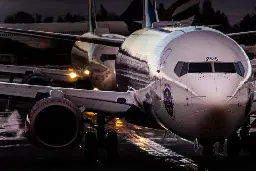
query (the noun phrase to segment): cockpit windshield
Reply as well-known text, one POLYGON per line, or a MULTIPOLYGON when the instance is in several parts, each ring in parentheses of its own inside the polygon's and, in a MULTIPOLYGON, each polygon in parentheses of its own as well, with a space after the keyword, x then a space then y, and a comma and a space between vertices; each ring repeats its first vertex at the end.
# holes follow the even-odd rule
POLYGON ((236 73, 236 69, 234 63, 214 63, 214 66, 215 72, 232 73, 236 73))
POLYGON ((220 61, 212 62, 185 62, 179 61, 176 65, 174 72, 180 77, 188 73, 236 73, 242 77, 244 76, 245 71, 241 62, 218 62, 220 61))
POLYGON ((199 73, 208 72, 212 72, 212 68, 211 63, 189 63, 188 68, 188 73, 199 73))

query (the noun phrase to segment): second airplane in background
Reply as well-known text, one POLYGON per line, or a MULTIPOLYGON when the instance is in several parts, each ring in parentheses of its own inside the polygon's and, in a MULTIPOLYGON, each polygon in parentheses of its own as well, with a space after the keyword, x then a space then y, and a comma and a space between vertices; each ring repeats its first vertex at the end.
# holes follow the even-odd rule
MULTIPOLYGON (((79 70, 79 71, 83 70, 87 73, 90 72, 91 81, 94 87, 101 90, 116 90, 116 87, 115 64, 116 55, 118 51, 119 47, 115 47, 79 41, 76 41, 71 51, 70 56, 71 56, 70 65, 68 65, 72 71, 79 70)), ((94 37, 109 38, 123 41, 126 37, 122 35, 114 34, 111 30, 111 35, 109 32, 109 27, 98 27, 97 25, 101 26, 101 22, 96 22, 96 12, 95 5, 94 1, 88 3, 88 25, 89 31, 81 36, 84 37, 94 37)), ((178 18, 181 20, 189 22, 185 24, 191 24, 196 13, 199 7, 200 0, 187 0, 185 1, 177 0, 171 7, 167 11, 170 17, 180 16, 178 18), (188 14, 187 9, 189 12, 188 14)), ((41 36, 46 32, 39 31, 36 37, 27 36, 28 33, 19 34, 15 34, 6 30, 0 30, 1 31, 6 34, 13 35, 11 38, 20 37, 26 38, 24 40, 30 39, 29 44, 34 42, 35 43, 39 40, 44 40, 41 42, 50 42, 56 40, 61 40, 61 36, 59 39, 50 39, 49 34, 46 36, 41 36)), ((144 14, 139 12, 142 17, 135 17, 138 16, 134 14, 131 16, 127 14, 131 14, 132 8, 134 8, 138 11, 143 11, 136 8, 140 7, 143 9, 142 0, 134 0, 121 17, 125 20, 132 20, 132 18, 139 20, 145 16, 144 14)), ((150 3, 153 10, 150 15, 154 15, 154 20, 150 22, 160 21, 157 16, 156 5, 155 3, 154 6, 150 3)), ((146 23, 145 22, 136 23, 138 27, 138 25, 145 27, 146 23)), ((31 62, 33 62, 35 58, 33 54, 31 62)), ((169 22, 168 25, 177 24, 175 23, 169 22)), ((72 35, 65 35, 65 37, 72 37, 72 35)), ((15 31, 24 28, 23 26, 15 31)), ((80 26, 83 27, 87 25, 85 24, 80 26)), ((120 28, 120 30, 125 30, 124 28, 120 28)), ((22 57, 18 56, 20 61, 22 57)), ((61 33, 57 35, 62 36, 61 33)), ((22 30, 18 31, 22 33, 22 30)), ((27 57, 25 60, 28 61, 27 57)), ((67 40, 66 38, 63 39, 67 40)))

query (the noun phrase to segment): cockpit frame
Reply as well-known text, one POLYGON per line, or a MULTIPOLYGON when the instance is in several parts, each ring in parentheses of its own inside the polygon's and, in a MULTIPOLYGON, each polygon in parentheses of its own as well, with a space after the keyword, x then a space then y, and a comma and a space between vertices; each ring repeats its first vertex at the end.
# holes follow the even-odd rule
POLYGON ((242 77, 244 77, 245 71, 245 70, 241 62, 242 61, 232 62, 213 61, 212 61, 192 62, 178 61, 174 69, 175 74, 179 77, 180 77, 189 73, 201 73, 199 74, 206 73, 236 73, 242 77))

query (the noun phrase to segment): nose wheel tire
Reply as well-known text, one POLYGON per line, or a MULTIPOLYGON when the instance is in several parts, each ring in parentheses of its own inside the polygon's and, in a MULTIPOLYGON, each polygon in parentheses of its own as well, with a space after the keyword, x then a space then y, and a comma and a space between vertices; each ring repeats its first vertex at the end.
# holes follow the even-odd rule
POLYGON ((84 141, 84 154, 85 158, 90 159, 88 160, 92 160, 96 158, 97 157, 98 149, 98 144, 96 134, 95 132, 88 132, 85 134, 84 141))
POLYGON ((228 157, 238 157, 241 149, 241 142, 239 137, 237 133, 236 133, 232 135, 227 139, 227 153, 228 157))
POLYGON ((110 160, 116 159, 118 156, 118 142, 117 133, 115 132, 109 132, 106 138, 106 148, 105 146, 107 153, 107 155, 110 160))

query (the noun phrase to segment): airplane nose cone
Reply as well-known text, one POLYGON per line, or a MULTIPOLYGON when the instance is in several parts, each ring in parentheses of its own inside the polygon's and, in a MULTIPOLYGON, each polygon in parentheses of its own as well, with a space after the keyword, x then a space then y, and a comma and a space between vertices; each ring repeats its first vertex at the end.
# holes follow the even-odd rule
POLYGON ((232 123, 231 125, 230 119, 235 118, 231 115, 233 115, 233 112, 228 110, 229 109, 221 108, 217 108, 209 107, 204 110, 197 113, 198 129, 200 139, 205 137, 209 138, 209 134, 212 138, 213 139, 219 137, 225 136, 230 133, 229 129, 230 130, 234 129, 232 123))
POLYGON ((212 105, 220 105, 224 104, 229 100, 231 96, 233 96, 237 88, 239 82, 235 80, 237 76, 228 76, 224 74, 217 74, 213 75, 204 75, 199 77, 198 80, 193 82, 192 84, 193 84, 192 88, 196 95, 194 96, 202 97, 203 100, 212 105))
POLYGON ((236 77, 231 75, 227 76, 226 74, 217 74, 214 76, 209 76, 205 77, 201 76, 200 80, 201 84, 198 84, 194 91, 198 96, 194 98, 194 107, 197 109, 195 113, 197 121, 198 138, 207 138, 211 137, 213 139, 217 139, 221 137, 225 137, 231 134, 237 130, 241 122, 245 119, 244 114, 245 108, 239 104, 241 100, 235 97, 236 95, 236 90, 238 86, 236 82, 240 81, 235 81, 236 77), (198 101, 202 106, 199 105, 198 101), (203 102, 199 102, 202 100, 203 102))

